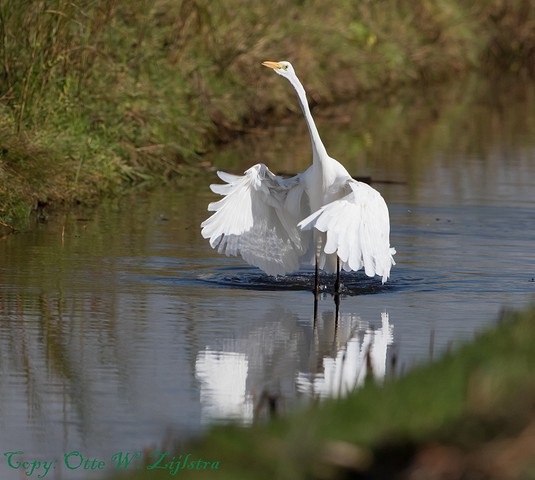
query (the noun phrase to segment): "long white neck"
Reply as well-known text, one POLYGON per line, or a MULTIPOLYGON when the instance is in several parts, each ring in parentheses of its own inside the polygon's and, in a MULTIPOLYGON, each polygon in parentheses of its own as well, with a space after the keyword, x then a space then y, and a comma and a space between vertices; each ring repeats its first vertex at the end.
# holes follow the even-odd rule
POLYGON ((310 110, 306 96, 306 93, 304 88, 296 76, 292 76, 288 78, 296 91, 300 105, 306 120, 310 135, 313 153, 313 163, 319 162, 328 156, 325 148, 322 142, 318 131, 312 116, 310 110))

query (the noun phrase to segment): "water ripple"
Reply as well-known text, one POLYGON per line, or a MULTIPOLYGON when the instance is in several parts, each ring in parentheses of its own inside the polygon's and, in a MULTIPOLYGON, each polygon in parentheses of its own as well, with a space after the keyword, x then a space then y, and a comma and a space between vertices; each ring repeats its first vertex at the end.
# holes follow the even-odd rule
MULTIPOLYGON (((237 288, 253 290, 292 290, 297 291, 302 290, 309 291, 313 290, 314 282, 314 271, 304 271, 277 277, 269 276, 259 271, 253 271, 245 267, 243 268, 221 269, 214 273, 203 274, 198 277, 200 281, 217 286, 229 288, 237 288)), ((359 295, 383 293, 395 287, 391 284, 382 284, 379 279, 368 277, 360 273, 347 274, 342 272, 341 279, 341 293, 345 295, 359 295)), ((323 274, 320 277, 320 292, 325 293, 334 293, 335 275, 323 274)))

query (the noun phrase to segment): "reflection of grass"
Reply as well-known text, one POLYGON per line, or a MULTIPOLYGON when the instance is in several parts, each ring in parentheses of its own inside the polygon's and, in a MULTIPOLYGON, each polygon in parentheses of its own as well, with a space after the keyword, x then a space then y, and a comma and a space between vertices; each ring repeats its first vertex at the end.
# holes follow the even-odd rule
MULTIPOLYGON (((533 368, 535 364, 535 307, 523 313, 505 313, 495 330, 480 335, 476 340, 431 365, 418 368, 400 379, 387 381, 383 387, 369 384, 346 399, 337 401, 332 400, 298 414, 269 423, 246 429, 223 427, 214 429, 202 442, 180 451, 192 452, 193 457, 221 461, 219 470, 211 472, 180 470, 181 478, 245 479, 299 478, 462 478, 488 478, 493 479, 516 478, 534 478, 528 475, 520 477, 520 472, 534 471, 535 446, 533 442, 535 391, 533 368)), ((160 474, 144 471, 125 477, 130 480, 152 478, 168 478, 169 473, 163 470, 160 474)))
POLYGON ((117 192, 130 183, 156 183, 171 176, 186 175, 215 141, 227 141, 253 124, 261 123, 266 111, 279 116, 296 106, 293 92, 258 65, 265 58, 294 60, 314 102, 324 103, 374 90, 390 91, 405 83, 421 84, 452 77, 483 64, 495 64, 516 70, 532 65, 534 37, 532 0, 488 1, 447 0, 443 2, 382 0, 370 2, 342 2, 334 8, 326 2, 255 2, 244 0, 213 2, 202 0, 144 0, 133 2, 124 0, 23 2, 7 0, 0 3, 0 214, 4 221, 25 215, 39 204, 79 201, 88 202, 101 192, 117 192))
POLYGON ((48 414, 59 404, 43 400, 50 392, 42 385, 46 385, 53 390, 58 383, 65 386, 56 400, 61 405, 62 401, 69 403, 82 423, 87 422, 88 414, 88 403, 84 401, 88 396, 88 382, 80 375, 77 366, 80 350, 72 342, 77 326, 66 320, 64 300, 61 295, 50 295, 42 291, 35 302, 27 298, 22 290, 0 293, 0 318, 6 321, 2 333, 7 334, 0 344, 3 354, 2 361, 6 363, 6 369, 14 375, 21 375, 21 384, 14 386, 15 390, 22 387, 28 402, 20 408, 27 409, 29 421, 38 424, 46 423, 48 414), (33 312, 38 312, 39 322, 35 322, 33 312), (36 345, 36 329, 39 339, 36 345))

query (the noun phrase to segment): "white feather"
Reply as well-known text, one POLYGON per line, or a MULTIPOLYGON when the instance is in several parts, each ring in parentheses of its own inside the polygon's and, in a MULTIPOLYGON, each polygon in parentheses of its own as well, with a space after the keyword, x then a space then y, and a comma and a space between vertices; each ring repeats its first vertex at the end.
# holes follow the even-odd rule
POLYGON ((303 186, 297 177, 286 179, 276 176, 263 164, 257 164, 246 171, 245 175, 241 177, 218 172, 219 177, 230 182, 226 185, 216 185, 211 187, 214 192, 225 195, 223 199, 209 205, 209 210, 216 212, 200 225, 203 238, 210 238, 210 246, 229 256, 240 256, 248 263, 258 267, 270 275, 279 275, 298 270, 304 251, 308 248, 307 240, 310 235, 303 234, 297 227, 298 220, 303 216, 302 207, 303 186))
POLYGON ((384 283, 389 277, 395 251, 389 244, 390 229, 388 208, 381 195, 369 185, 355 181, 341 164, 329 156, 321 140, 310 111, 304 89, 289 62, 263 62, 266 66, 288 79, 295 89, 308 126, 312 145, 313 163, 305 172, 289 179, 284 179, 275 175, 263 164, 253 165, 242 177, 218 171, 218 176, 227 184, 210 186, 213 192, 223 196, 221 200, 209 204, 208 209, 214 214, 201 224, 203 237, 208 238, 212 247, 227 255, 240 256, 248 263, 258 267, 270 275, 279 275, 298 270, 301 264, 318 262, 319 268, 334 273, 339 257, 342 269, 349 271, 363 269, 368 276, 379 275, 384 283))
POLYGON ((347 271, 358 270, 363 267, 368 276, 380 275, 384 284, 389 276, 391 267, 395 263, 392 256, 395 251, 389 247, 389 213, 385 202, 381 195, 367 184, 348 178, 347 185, 351 188, 351 193, 322 207, 299 223, 298 227, 305 231, 314 228, 321 232, 326 233, 326 242, 321 252, 322 255, 337 254, 340 259, 342 268, 347 271))

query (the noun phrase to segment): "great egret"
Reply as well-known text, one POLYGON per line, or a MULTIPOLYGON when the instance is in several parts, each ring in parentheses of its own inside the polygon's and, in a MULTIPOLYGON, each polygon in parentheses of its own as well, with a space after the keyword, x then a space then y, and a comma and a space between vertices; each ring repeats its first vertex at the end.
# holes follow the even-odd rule
POLYGON ((315 265, 315 295, 319 288, 318 269, 337 274, 335 289, 338 293, 340 267, 346 271, 356 271, 362 268, 369 277, 380 275, 384 284, 389 276, 395 251, 389 244, 389 214, 387 206, 381 195, 369 185, 355 180, 339 162, 329 156, 321 140, 307 101, 305 91, 290 63, 266 61, 262 64, 288 80, 295 89, 308 126, 312 145, 313 163, 305 172, 290 178, 277 177, 261 162, 245 171, 243 177, 221 172, 216 173, 226 184, 211 185, 211 190, 225 198, 209 204, 208 210, 215 212, 201 224, 203 237, 209 239, 211 247, 228 256, 241 256, 246 262, 259 268, 269 275, 275 276, 297 271, 302 264, 315 265))

